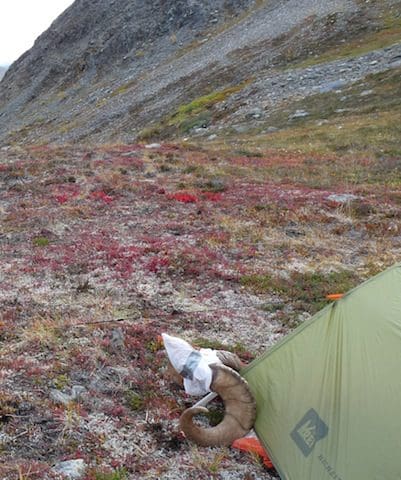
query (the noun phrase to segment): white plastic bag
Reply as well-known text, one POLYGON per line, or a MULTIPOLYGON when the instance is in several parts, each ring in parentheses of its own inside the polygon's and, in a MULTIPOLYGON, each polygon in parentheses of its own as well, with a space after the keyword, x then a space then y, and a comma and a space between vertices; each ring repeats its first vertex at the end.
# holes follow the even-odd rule
POLYGON ((179 338, 163 333, 162 336, 165 348, 170 361, 175 370, 184 378, 184 384, 185 392, 190 395, 199 396, 205 395, 210 392, 210 387, 212 380, 212 372, 209 365, 213 363, 221 363, 214 350, 208 349, 195 350, 189 343, 179 338))

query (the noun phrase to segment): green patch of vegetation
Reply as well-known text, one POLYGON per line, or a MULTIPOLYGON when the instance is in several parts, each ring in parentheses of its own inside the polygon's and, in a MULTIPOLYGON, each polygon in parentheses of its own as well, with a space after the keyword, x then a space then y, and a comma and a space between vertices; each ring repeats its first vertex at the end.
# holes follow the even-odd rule
POLYGON ((144 405, 144 401, 142 397, 136 392, 130 390, 126 392, 125 397, 127 403, 129 408, 133 411, 138 411, 143 409, 144 405))
POLYGON ((41 237, 37 237, 34 239, 33 240, 33 245, 37 247, 42 247, 42 248, 47 246, 50 244, 50 240, 46 237, 42 236, 41 237))
MULTIPOLYGON (((355 115, 341 119, 332 119, 326 123, 315 125, 310 123, 281 131, 270 137, 270 145, 277 148, 294 149, 303 152, 332 153, 341 155, 345 153, 372 155, 376 157, 391 156, 401 156, 401 111, 391 111, 369 115, 355 115)), ((349 179, 352 183, 373 182, 381 182, 383 177, 377 169, 374 177, 366 178, 369 172, 365 169, 358 172, 356 177, 354 171, 349 179)), ((395 177, 388 177, 383 180, 397 186, 400 181, 399 174, 395 177)))
POLYGON ((263 154, 261 152, 257 152, 244 149, 239 149, 234 152, 236 155, 249 157, 250 158, 259 158, 263 157, 263 154))
POLYGON ((127 469, 121 468, 120 469, 107 473, 99 472, 95 472, 94 475, 94 479, 97 480, 127 480, 128 478, 128 474, 126 470, 127 469))
POLYGON ((70 122, 66 122, 61 124, 58 128, 58 133, 60 133, 62 135, 69 133, 72 130, 78 126, 79 126, 79 122, 77 121, 72 121, 70 122))
POLYGON ((246 275, 242 277, 240 281, 241 285, 251 290, 256 293, 266 293, 274 289, 274 285, 272 277, 270 275, 257 274, 253 275, 246 275))
POLYGON ((205 95, 196 99, 189 103, 178 108, 176 113, 172 117, 171 121, 179 123, 185 119, 188 115, 192 115, 197 114, 208 108, 212 107, 214 105, 227 99, 231 95, 241 90, 245 86, 242 84, 237 86, 231 87, 205 95))
POLYGON ((1 419, 4 419, 16 413, 17 408, 17 404, 16 399, 13 398, 6 394, 1 393, 0 396, 0 427, 1 425, 1 419))
POLYGON ((211 178, 206 180, 197 182, 196 187, 205 192, 217 193, 221 193, 227 190, 227 185, 225 181, 224 183, 224 180, 217 178, 211 178))
POLYGON ((266 293, 274 293, 282 296, 293 304, 297 310, 307 311, 313 315, 327 304, 326 295, 333 293, 345 293, 358 284, 360 280, 355 273, 344 270, 339 272, 331 272, 327 274, 317 272, 311 273, 307 273, 293 272, 288 278, 274 277, 270 275, 259 274, 253 275, 246 275, 241 278, 241 284, 248 289, 255 293, 261 294, 266 293))
POLYGON ((59 374, 53 381, 54 387, 59 390, 63 390, 66 387, 70 385, 70 381, 67 375, 63 374, 59 374))
POLYGON ((224 411, 221 407, 217 406, 212 406, 214 407, 208 407, 208 411, 207 416, 209 422, 212 427, 218 425, 223 419, 224 415, 224 411))
POLYGON ((262 305, 261 304, 260 309, 268 313, 274 313, 283 309, 285 305, 284 303, 266 303, 262 305))
POLYGON ((182 171, 183 174, 192 174, 196 176, 201 176, 203 175, 205 171, 205 167, 198 165, 191 164, 186 166, 185 166, 182 171))
POLYGON ((116 89, 112 92, 111 91, 110 97, 114 97, 125 93, 129 90, 134 86, 136 82, 135 80, 132 80, 122 85, 116 89))
POLYGON ((164 345, 162 341, 163 340, 157 339, 156 340, 152 340, 148 342, 147 341, 146 348, 147 350, 153 353, 157 353, 156 352, 164 349, 164 345))
POLYGON ((194 116, 190 115, 187 119, 183 117, 182 121, 176 123, 175 121, 169 126, 176 124, 181 133, 185 134, 191 130, 197 128, 205 128, 209 127, 212 121, 212 114, 209 112, 202 112, 194 116))
POLYGON ((248 351, 241 343, 237 343, 233 345, 227 345, 220 342, 219 341, 201 337, 199 337, 192 341, 192 343, 195 347, 202 348, 208 348, 216 350, 224 350, 236 353, 244 353, 248 351))
POLYGON ((226 88, 200 97, 187 104, 181 106, 177 110, 170 118, 167 122, 168 125, 176 127, 183 133, 187 133, 190 129, 198 127, 207 126, 211 122, 212 116, 209 110, 214 106, 219 103, 226 100, 231 95, 243 89, 246 84, 242 84, 235 86, 226 88))
POLYGON ((139 141, 150 141, 150 140, 163 137, 164 128, 161 123, 155 123, 151 125, 147 127, 146 127, 140 131, 137 137, 139 141))
POLYGON ((138 138, 143 141, 161 137, 166 137, 175 133, 184 134, 195 128, 200 128, 207 127, 212 123, 214 116, 212 110, 215 105, 224 101, 230 96, 240 91, 246 86, 248 82, 243 82, 241 84, 213 92, 195 99, 189 103, 181 106, 169 117, 160 122, 141 131, 138 138))

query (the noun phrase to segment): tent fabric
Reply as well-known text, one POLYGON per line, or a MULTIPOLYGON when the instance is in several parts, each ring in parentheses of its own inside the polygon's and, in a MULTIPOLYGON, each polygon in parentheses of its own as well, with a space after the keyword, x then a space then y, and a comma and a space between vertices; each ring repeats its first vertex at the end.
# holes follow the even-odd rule
POLYGON ((255 430, 283 480, 401 480, 401 264, 397 264, 351 291, 318 313, 241 372, 248 382, 257 404, 257 416, 255 430))

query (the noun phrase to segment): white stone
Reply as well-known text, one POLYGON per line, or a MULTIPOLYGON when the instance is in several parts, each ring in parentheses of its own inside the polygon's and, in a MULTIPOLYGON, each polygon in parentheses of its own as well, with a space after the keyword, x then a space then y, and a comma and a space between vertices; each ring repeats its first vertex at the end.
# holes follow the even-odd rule
POLYGON ((159 143, 151 143, 153 144, 149 144, 145 145, 145 148, 148 149, 156 149, 161 147, 161 144, 159 143))
POLYGON ((79 479, 85 474, 86 466, 85 462, 81 458, 76 460, 71 460, 58 463, 53 468, 56 472, 65 476, 70 480, 79 479))
POLYGON ((70 402, 78 400, 82 393, 86 391, 85 387, 78 385, 76 385, 71 388, 71 394, 61 392, 60 390, 54 389, 50 389, 50 397, 54 402, 63 404, 67 406, 70 402))
POLYGON ((360 198, 352 194, 332 194, 327 197, 327 199, 330 201, 336 202, 342 204, 344 204, 357 199, 360 198))

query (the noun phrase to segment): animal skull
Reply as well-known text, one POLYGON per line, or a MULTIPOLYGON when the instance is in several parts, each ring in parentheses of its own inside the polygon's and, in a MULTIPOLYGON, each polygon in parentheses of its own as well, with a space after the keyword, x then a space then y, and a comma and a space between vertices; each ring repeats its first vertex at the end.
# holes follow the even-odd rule
POLYGON ((208 412, 207 408, 199 406, 191 407, 184 411, 180 418, 180 426, 187 438, 202 446, 229 446, 236 439, 246 435, 253 426, 256 416, 256 404, 248 385, 246 381, 234 370, 227 366, 219 364, 212 364, 210 367, 212 371, 212 381, 210 389, 222 398, 225 408, 224 418, 217 426, 208 428, 203 428, 196 425, 192 420, 195 415, 208 412))

